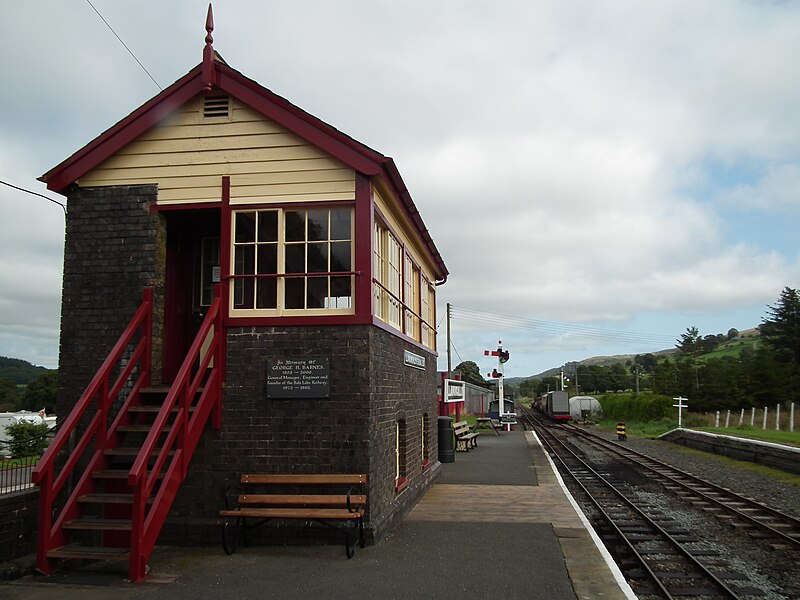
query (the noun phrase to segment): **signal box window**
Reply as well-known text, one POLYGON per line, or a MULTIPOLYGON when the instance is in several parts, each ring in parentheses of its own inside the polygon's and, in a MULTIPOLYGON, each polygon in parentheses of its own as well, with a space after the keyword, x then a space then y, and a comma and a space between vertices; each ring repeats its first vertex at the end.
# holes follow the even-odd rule
POLYGON ((353 304, 352 210, 348 208, 323 208, 319 209, 277 209, 236 212, 233 221, 233 270, 234 278, 232 300, 234 315, 249 314, 244 312, 268 311, 273 314, 285 314, 289 311, 317 311, 321 314, 336 313, 352 314, 353 304))

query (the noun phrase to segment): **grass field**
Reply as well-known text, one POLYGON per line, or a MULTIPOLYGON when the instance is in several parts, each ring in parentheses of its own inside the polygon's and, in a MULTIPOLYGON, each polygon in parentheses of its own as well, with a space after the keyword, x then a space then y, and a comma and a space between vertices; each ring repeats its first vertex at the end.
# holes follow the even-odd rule
MULTIPOLYGON (((767 429, 765 430, 751 427, 746 425, 736 427, 722 428, 703 426, 690 426, 689 429, 730 436, 747 438, 779 444, 800 447, 800 432, 778 431, 767 429)), ((661 420, 644 422, 638 421, 625 421, 627 435, 648 438, 655 438, 668 431, 677 428, 677 422, 673 419, 659 419, 661 420)), ((598 426, 613 433, 618 420, 608 419, 599 420, 598 426)))
POLYGON ((746 337, 746 338, 724 342, 717 347, 713 352, 699 356, 697 360, 704 361, 711 359, 718 359, 729 356, 738 358, 744 349, 756 349, 761 340, 757 337, 746 337))

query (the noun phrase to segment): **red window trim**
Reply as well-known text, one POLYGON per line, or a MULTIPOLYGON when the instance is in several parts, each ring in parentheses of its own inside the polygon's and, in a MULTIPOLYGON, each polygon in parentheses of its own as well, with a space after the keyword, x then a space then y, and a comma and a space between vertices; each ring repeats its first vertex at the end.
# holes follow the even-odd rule
POLYGON ((398 494, 407 488, 409 484, 409 479, 406 477, 400 477, 396 480, 395 491, 398 494))

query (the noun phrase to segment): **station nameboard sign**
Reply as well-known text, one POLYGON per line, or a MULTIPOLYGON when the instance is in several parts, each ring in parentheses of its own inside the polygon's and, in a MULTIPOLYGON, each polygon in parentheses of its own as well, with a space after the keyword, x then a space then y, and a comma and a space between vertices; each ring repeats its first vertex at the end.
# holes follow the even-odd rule
POLYGON ((407 366, 423 370, 426 368, 426 361, 424 356, 418 355, 407 350, 404 350, 404 364, 407 366))
POLYGON ((444 402, 465 402, 465 386, 464 382, 459 380, 445 379, 444 384, 445 393, 444 394, 444 402))
POLYGON ((267 399, 294 398, 328 398, 330 394, 330 374, 329 359, 325 357, 300 357, 302 358, 280 359, 268 362, 267 369, 267 399))

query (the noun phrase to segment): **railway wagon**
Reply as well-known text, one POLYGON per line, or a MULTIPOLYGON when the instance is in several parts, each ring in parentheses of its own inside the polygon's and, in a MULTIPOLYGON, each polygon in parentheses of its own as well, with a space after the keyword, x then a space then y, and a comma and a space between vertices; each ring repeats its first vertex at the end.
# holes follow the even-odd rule
MULTIPOLYGON (((501 420, 501 415, 497 408, 499 404, 498 400, 492 400, 489 404, 488 417, 495 420, 501 420)), ((504 399, 503 407, 504 406, 503 414, 511 413, 515 413, 515 406, 513 401, 508 399, 504 399)))
POLYGON ((553 421, 569 421, 571 418, 568 393, 565 391, 551 391, 546 394, 545 412, 553 421))

